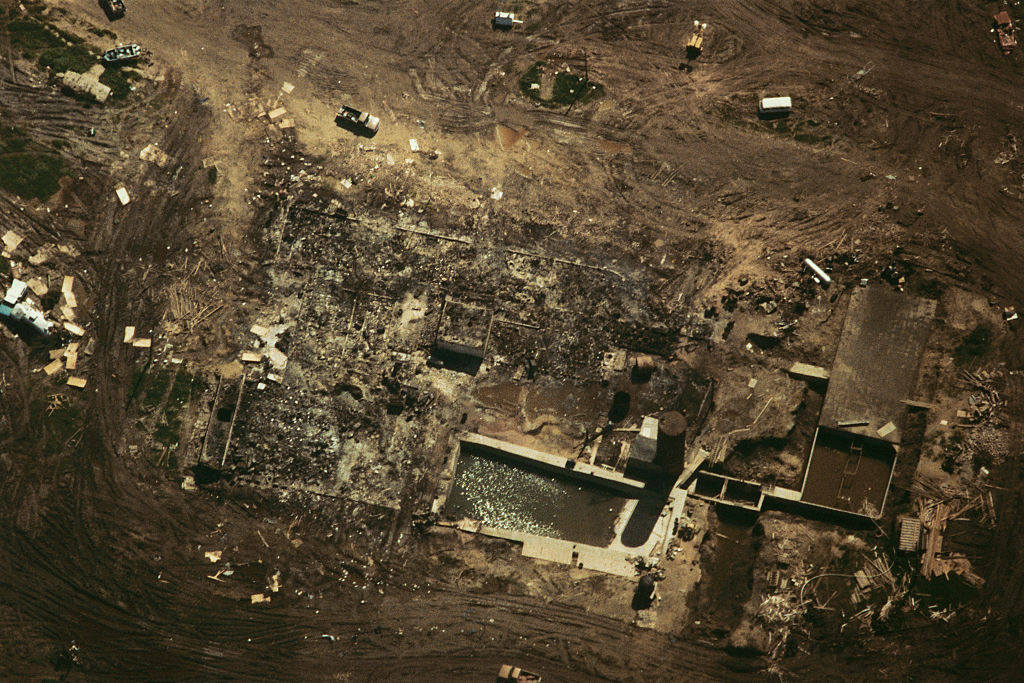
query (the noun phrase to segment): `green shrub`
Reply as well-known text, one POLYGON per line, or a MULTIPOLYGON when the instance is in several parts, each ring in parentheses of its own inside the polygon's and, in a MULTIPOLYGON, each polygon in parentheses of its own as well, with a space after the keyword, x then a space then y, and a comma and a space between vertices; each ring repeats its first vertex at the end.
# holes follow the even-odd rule
POLYGON ((7 27, 12 47, 28 51, 38 50, 63 45, 62 41, 43 24, 38 21, 27 19, 16 19, 8 23, 7 27))
POLYGON ((23 152, 0 155, 0 186, 24 199, 36 198, 42 200, 49 198, 59 189, 58 181, 62 174, 63 162, 59 156, 23 152))
POLYGON ((541 75, 546 62, 542 61, 538 61, 527 70, 520 78, 520 89, 523 94, 534 99, 539 99, 539 91, 531 88, 535 84, 540 85, 541 75))
POLYGON ((12 153, 23 152, 27 147, 29 140, 20 129, 12 126, 4 126, 0 128, 0 153, 12 153))
POLYGON ((86 47, 79 45, 74 45, 50 48, 43 52, 37 60, 40 66, 49 68, 58 73, 66 71, 72 71, 81 73, 86 72, 97 63, 96 56, 86 47))
POLYGON ((533 87, 540 84, 546 65, 545 61, 537 61, 521 77, 519 82, 521 93, 544 106, 549 108, 569 105, 575 102, 587 102, 600 98, 604 93, 604 87, 579 75, 566 71, 557 73, 554 80, 551 99, 542 98, 540 88, 533 87))
POLYGON ((113 67, 109 67, 104 70, 98 81, 111 88, 110 98, 117 100, 122 100, 128 97, 132 91, 132 81, 137 78, 133 72, 125 71, 119 68, 113 67))
POLYGON ((603 86, 592 82, 579 75, 567 72, 561 72, 556 75, 553 87, 551 102, 563 105, 569 105, 576 101, 581 102, 591 101, 600 97, 604 91, 603 86))

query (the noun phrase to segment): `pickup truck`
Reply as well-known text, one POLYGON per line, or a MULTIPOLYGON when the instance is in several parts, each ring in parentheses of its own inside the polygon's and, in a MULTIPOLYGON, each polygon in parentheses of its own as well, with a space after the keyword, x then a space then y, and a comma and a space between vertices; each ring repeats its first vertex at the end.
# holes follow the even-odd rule
POLYGON ((498 683, 541 683, 541 676, 512 665, 502 665, 499 670, 497 679, 498 683))
POLYGON ((370 137, 376 134, 379 128, 380 123, 379 118, 358 110, 352 107, 346 106, 342 106, 339 110, 335 119, 336 125, 347 129, 354 133, 370 137))

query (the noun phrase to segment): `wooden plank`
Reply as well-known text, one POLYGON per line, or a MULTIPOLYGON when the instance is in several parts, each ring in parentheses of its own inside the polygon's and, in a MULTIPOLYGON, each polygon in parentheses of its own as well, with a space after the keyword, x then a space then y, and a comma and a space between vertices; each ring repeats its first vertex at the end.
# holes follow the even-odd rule
POLYGON ((938 408, 938 404, 928 402, 909 399, 904 399, 900 402, 910 407, 924 409, 929 410, 938 408))

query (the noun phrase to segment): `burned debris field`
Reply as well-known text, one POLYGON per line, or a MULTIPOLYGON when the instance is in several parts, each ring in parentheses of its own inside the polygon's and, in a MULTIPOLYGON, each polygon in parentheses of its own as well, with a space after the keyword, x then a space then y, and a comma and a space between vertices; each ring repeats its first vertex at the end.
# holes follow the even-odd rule
POLYGON ((5 680, 295 680, 392 681, 964 680, 1003 679, 1021 660, 1024 367, 1019 309, 1024 303, 1024 164, 1018 6, 801 3, 473 2, 143 2, 0 2, 0 676, 5 680))

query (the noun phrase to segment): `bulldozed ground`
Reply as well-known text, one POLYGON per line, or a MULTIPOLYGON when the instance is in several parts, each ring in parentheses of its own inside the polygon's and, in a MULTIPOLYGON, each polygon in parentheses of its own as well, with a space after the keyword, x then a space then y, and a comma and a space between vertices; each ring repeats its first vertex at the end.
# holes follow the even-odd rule
POLYGON ((1024 162, 1020 155, 1022 56, 1002 56, 987 29, 997 7, 809 2, 758 3, 530 2, 499 8, 464 2, 131 2, 125 18, 111 23, 92 0, 6 4, 0 43, 0 232, 18 234, 0 274, 40 281, 45 309, 83 327, 77 367, 42 373, 55 357, 6 333, 0 338, 1 672, 9 679, 148 679, 487 680, 502 662, 544 673, 544 680, 727 680, 765 677, 927 679, 991 678, 1011 669, 1022 610, 1020 423, 1024 413, 1020 327, 1003 321, 1002 308, 1022 305, 1024 162), (686 513, 698 532, 670 553, 653 629, 634 627, 633 581, 523 558, 513 544, 432 525, 431 502, 446 490, 445 466, 461 431, 476 431, 558 454, 613 465, 624 436, 601 436, 617 391, 631 397, 623 426, 659 409, 681 410, 722 474, 798 488, 823 394, 784 372, 795 361, 830 366, 851 292, 863 277, 940 302, 916 395, 935 407, 911 415, 884 517, 870 530, 772 512, 754 520, 689 500, 686 513), (918 511, 918 501, 954 501, 946 547, 964 555, 983 582, 923 578, 890 548, 895 516, 918 511), (102 107, 60 89, 55 72, 82 69, 114 43, 137 42, 152 52, 137 68, 103 72, 112 98, 102 107), (352 136, 332 122, 342 102, 381 116, 381 131, 371 139, 352 136), (609 361, 618 351, 652 356, 657 368, 648 382, 609 361), (774 94, 794 97, 789 119, 758 120, 757 100, 774 94), (704 55, 687 65, 681 53, 695 18, 709 23, 704 55), (525 22, 509 34, 489 29, 493 9, 514 10, 525 22), (834 285, 822 290, 801 267, 806 256, 829 269, 834 285), (74 310, 57 291, 67 275, 75 277, 74 310), (481 355, 435 353, 437 340, 481 355), (82 391, 63 384, 70 374, 89 380, 82 391), (122 207, 113 192, 123 184, 132 200, 122 207))

